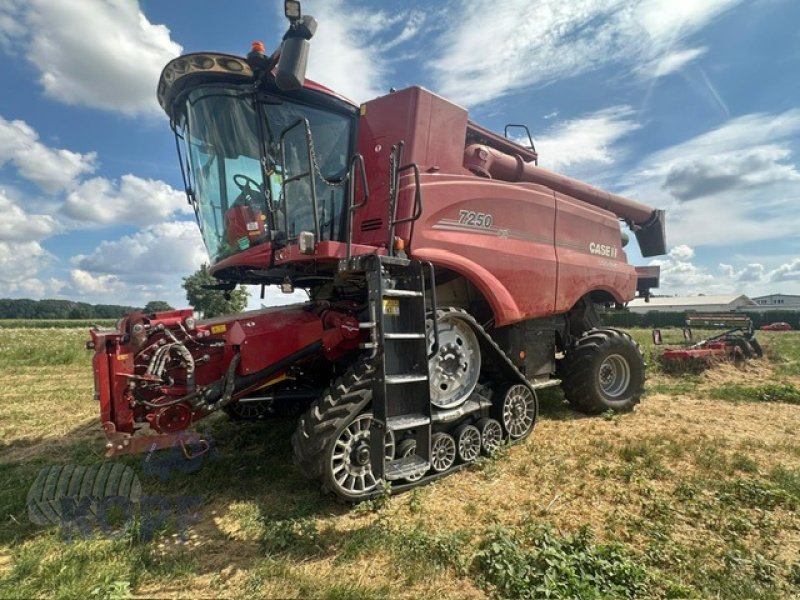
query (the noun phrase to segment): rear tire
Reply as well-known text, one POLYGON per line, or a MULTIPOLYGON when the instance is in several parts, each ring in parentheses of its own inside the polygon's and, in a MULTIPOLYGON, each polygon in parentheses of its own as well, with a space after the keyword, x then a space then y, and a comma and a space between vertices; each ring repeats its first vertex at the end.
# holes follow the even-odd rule
POLYGON ((638 344, 626 333, 613 329, 592 329, 584 334, 573 346, 562 363, 562 387, 569 403, 579 411, 589 414, 596 414, 611 410, 615 412, 631 411, 640 400, 644 388, 645 368, 643 357, 638 344))

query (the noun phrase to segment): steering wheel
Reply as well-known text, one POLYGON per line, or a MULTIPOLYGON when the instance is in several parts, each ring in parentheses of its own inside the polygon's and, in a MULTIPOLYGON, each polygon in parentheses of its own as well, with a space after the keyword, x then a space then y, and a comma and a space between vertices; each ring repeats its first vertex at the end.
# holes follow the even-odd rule
POLYGON ((237 186, 243 193, 247 187, 253 191, 261 191, 262 184, 259 183, 250 177, 242 174, 235 174, 232 179, 236 186, 237 186))

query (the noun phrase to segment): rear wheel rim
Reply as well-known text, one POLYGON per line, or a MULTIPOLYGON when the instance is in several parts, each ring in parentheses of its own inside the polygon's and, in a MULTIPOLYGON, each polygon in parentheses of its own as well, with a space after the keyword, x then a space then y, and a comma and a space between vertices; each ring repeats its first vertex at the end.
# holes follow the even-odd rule
POLYGON ((629 363, 625 358, 618 354, 613 354, 606 357, 600 365, 598 373, 599 383, 602 390, 605 395, 610 398, 615 399, 619 398, 625 394, 630 386, 631 378, 631 371, 629 363))
MULTIPOLYGON (((358 416, 346 426, 335 440, 330 462, 332 479, 334 483, 346 496, 361 496, 369 493, 377 488, 378 482, 372 473, 369 445, 372 416, 369 412, 358 416)), ((394 456, 395 450, 395 444, 393 432, 386 433, 385 458, 390 461, 394 456)))
MULTIPOLYGON (((481 366, 480 346, 476 335, 468 323, 454 314, 443 314, 438 318, 439 348, 437 352, 429 361, 431 404, 442 409, 454 408, 462 404, 474 390, 478 380, 481 366)), ((434 342, 432 324, 429 319, 429 351, 434 342)))

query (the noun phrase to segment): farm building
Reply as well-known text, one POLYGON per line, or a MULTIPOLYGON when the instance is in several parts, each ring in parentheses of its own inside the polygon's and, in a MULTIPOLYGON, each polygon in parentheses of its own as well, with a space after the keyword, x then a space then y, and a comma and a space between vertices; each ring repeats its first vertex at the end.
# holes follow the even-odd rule
POLYGON ((707 296, 668 297, 653 297, 647 302, 642 298, 637 298, 628 303, 628 308, 631 312, 643 314, 651 311, 664 312, 724 312, 741 310, 758 306, 754 301, 744 295, 709 295, 707 296))
POLYGON ((759 309, 764 311, 779 310, 785 311, 788 310, 800 310, 800 295, 780 294, 772 294, 751 298, 758 305, 759 309))

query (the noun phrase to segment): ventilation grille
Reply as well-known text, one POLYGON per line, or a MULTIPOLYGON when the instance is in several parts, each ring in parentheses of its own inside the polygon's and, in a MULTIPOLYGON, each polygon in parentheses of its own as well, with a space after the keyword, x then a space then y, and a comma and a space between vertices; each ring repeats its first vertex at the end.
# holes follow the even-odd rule
POLYGON ((361 224, 361 231, 370 231, 379 230, 382 226, 382 218, 375 218, 371 219, 364 220, 361 224))

